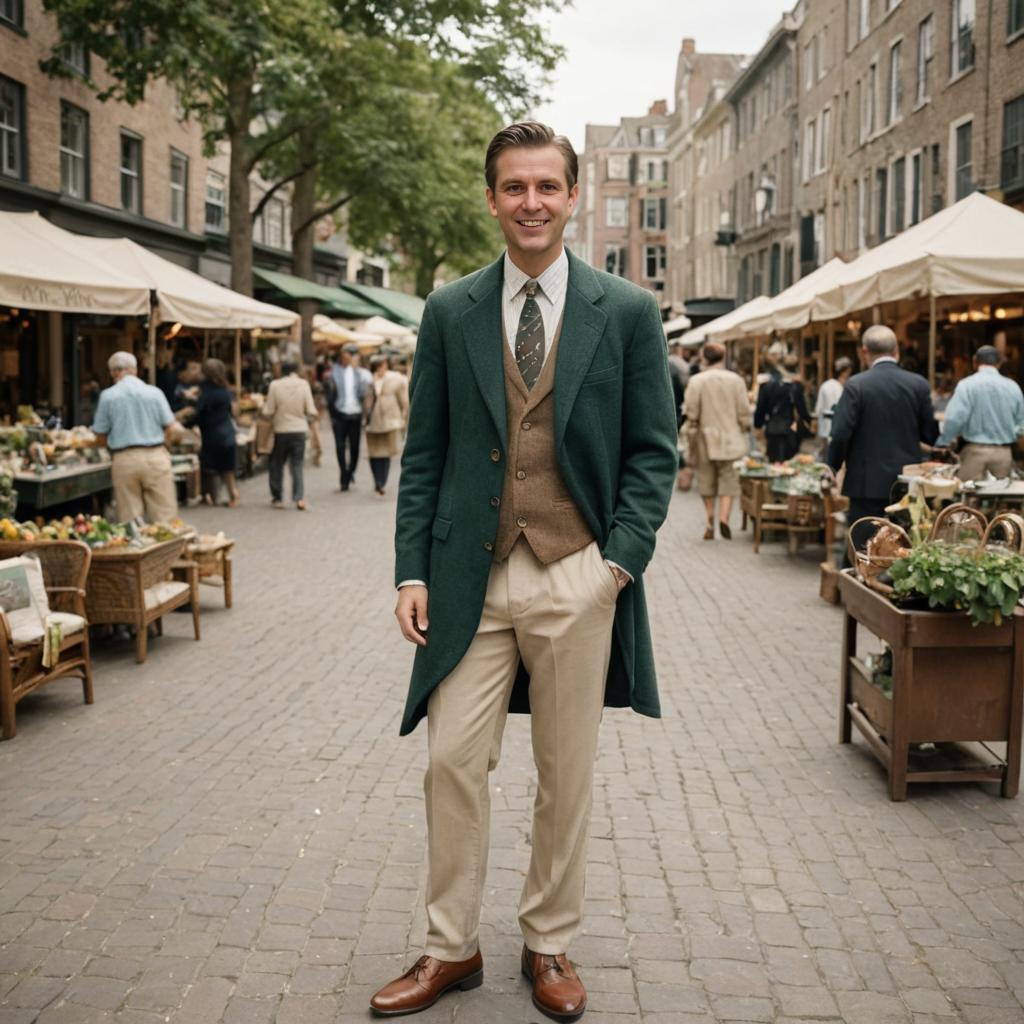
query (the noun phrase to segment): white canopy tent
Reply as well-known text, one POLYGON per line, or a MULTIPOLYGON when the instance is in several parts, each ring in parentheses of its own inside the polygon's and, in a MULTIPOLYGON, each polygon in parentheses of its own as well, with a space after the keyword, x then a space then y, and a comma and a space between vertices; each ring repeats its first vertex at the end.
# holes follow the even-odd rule
POLYGON ((97 261, 115 269, 119 273, 141 275, 156 293, 158 320, 162 322, 177 322, 195 328, 235 329, 287 329, 299 320, 299 314, 281 307, 261 302, 224 287, 155 254, 127 238, 105 238, 73 236, 75 241, 91 253, 97 261))
POLYGON ((769 300, 768 306, 736 323, 732 329, 737 335, 754 334, 767 334, 775 331, 794 330, 804 327, 814 318, 812 314, 815 297, 823 290, 833 286, 847 263, 836 257, 829 261, 769 300))
POLYGON ((702 344, 707 340, 717 340, 728 337, 730 331, 736 323, 741 323, 747 318, 759 313, 770 300, 765 296, 757 296, 741 306, 684 334, 679 340, 684 347, 696 347, 702 344))
POLYGON ((340 324, 323 314, 315 314, 312 319, 313 341, 335 347, 350 343, 358 345, 362 348, 376 347, 382 344, 382 335, 352 330, 340 324))
POLYGON ((685 314, 681 314, 663 323, 663 328, 667 337, 675 333, 687 330, 692 326, 692 321, 685 314))
POLYGON ((362 327, 362 332, 376 335, 385 338, 395 340, 404 340, 412 338, 415 333, 411 329, 380 316, 372 316, 365 321, 362 327))
POLYGON ((17 308, 64 313, 88 313, 129 316, 146 316, 150 307, 150 285, 137 273, 127 273, 90 256, 78 245, 79 237, 54 225, 35 212, 25 213, 0 212, 0 304, 17 308))

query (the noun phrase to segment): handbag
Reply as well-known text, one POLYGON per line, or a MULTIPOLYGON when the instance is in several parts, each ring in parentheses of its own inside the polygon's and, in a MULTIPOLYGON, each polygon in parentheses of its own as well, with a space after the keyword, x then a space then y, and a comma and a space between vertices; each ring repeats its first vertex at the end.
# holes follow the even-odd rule
POLYGON ((255 435, 255 451, 257 455, 268 455, 272 452, 274 445, 274 431, 272 418, 260 418, 256 420, 255 435))

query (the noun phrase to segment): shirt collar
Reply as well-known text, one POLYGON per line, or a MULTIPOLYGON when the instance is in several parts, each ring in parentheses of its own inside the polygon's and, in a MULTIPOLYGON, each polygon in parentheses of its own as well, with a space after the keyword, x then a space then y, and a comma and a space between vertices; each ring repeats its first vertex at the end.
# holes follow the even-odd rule
MULTIPOLYGON (((561 253, 551 265, 536 279, 543 294, 553 303, 557 303, 564 296, 568 274, 568 258, 564 245, 561 253)), ((517 296, 527 281, 532 279, 515 264, 506 250, 504 261, 504 280, 509 296, 517 296)))
POLYGON ((875 359, 872 364, 872 368, 882 363, 888 362, 892 363, 896 363, 898 362, 896 358, 892 356, 882 356, 875 359))
POLYGON ((977 372, 989 372, 999 374, 1000 372, 998 367, 990 365, 979 365, 977 372))

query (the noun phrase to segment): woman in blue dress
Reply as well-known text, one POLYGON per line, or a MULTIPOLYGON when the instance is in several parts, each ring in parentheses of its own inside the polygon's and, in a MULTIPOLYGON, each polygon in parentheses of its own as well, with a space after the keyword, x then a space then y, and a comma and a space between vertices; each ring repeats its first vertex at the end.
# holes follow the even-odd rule
POLYGON ((237 507, 240 498, 236 480, 236 448, 233 394, 227 378, 224 364, 221 360, 210 358, 204 361, 202 367, 203 379, 200 383, 193 424, 199 428, 202 438, 200 460, 203 477, 204 499, 210 504, 216 503, 221 480, 229 493, 228 507, 237 507))

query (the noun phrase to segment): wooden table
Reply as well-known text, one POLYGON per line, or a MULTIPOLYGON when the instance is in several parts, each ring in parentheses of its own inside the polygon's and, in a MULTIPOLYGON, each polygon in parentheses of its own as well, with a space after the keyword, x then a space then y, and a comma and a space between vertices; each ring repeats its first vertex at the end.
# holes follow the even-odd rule
POLYGON ((198 566, 199 581, 224 588, 224 603, 226 608, 231 608, 233 601, 233 577, 232 554, 235 540, 221 536, 201 536, 196 538, 187 545, 185 553, 187 558, 198 566))
POLYGON ((41 474, 30 472, 21 472, 14 474, 13 482, 18 498, 19 509, 30 508, 36 511, 91 496, 95 507, 112 488, 111 471, 111 462, 105 462, 78 466, 53 468, 41 474))
POLYGON ((1024 608, 999 625, 972 626, 966 613, 902 609, 858 580, 851 569, 841 572, 838 585, 845 609, 840 690, 840 743, 850 743, 854 724, 887 770, 890 799, 905 800, 908 782, 998 781, 1004 798, 1017 795, 1021 766, 1022 707, 1024 703, 1024 608), (892 694, 889 698, 873 681, 872 673, 857 655, 857 628, 859 624, 890 645, 893 657, 892 694), (910 765, 914 746, 923 743, 950 745, 940 753, 953 756, 932 769, 910 765), (1006 755, 1002 758, 987 745, 993 742, 1006 743, 1006 755))

